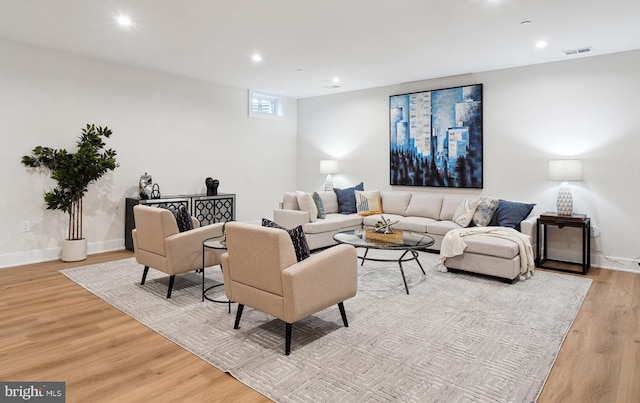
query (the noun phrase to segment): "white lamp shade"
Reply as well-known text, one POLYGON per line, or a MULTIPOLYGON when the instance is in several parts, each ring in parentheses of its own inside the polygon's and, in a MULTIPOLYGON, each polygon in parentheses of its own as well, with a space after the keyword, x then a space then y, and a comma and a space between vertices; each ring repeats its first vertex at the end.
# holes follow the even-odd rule
POLYGON ((577 181, 582 180, 582 165, 580 160, 550 160, 549 163, 549 168, 548 175, 550 180, 565 181, 577 181))
POLYGON ((336 174, 338 171, 338 161, 336 160, 320 160, 320 166, 319 168, 320 174, 336 174))

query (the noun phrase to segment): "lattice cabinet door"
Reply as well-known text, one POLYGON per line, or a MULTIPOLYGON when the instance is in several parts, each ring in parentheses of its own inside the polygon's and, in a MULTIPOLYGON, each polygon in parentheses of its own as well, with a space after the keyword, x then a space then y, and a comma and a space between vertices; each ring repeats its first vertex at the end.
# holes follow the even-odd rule
POLYGON ((220 222, 235 221, 235 194, 220 194, 215 196, 208 196, 192 197, 192 204, 193 208, 192 215, 199 221, 202 226, 220 222))

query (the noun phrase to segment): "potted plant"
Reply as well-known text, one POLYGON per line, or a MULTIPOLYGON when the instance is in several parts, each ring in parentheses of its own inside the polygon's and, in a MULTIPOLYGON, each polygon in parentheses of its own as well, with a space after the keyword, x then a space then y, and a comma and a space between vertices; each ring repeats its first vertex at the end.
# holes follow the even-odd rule
POLYGON ((62 261, 75 261, 87 259, 87 241, 83 236, 82 228, 83 198, 87 191, 88 185, 98 180, 107 172, 115 169, 118 165, 116 161, 116 152, 111 149, 104 149, 105 144, 103 139, 111 136, 112 132, 107 126, 103 127, 87 124, 77 142, 77 151, 71 154, 64 149, 55 150, 48 147, 37 146, 33 149, 32 154, 23 156, 21 161, 25 166, 48 171, 57 184, 55 188, 45 193, 44 198, 48 209, 63 211, 69 215, 68 234, 67 239, 63 241, 62 256, 62 261))

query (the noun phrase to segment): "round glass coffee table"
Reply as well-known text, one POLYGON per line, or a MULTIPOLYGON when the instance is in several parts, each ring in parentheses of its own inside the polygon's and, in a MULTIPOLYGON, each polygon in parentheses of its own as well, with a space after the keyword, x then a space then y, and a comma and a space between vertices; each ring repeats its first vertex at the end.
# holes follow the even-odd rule
POLYGON ((418 264, 423 274, 426 274, 419 260, 419 256, 418 251, 425 250, 434 244, 434 239, 422 233, 410 231, 403 231, 403 239, 396 242, 384 242, 365 238, 365 230, 352 230, 341 232, 334 234, 333 238, 336 242, 351 245, 357 248, 365 248, 365 254, 357 257, 362 260, 361 265, 363 265, 366 260, 384 262, 397 262, 401 272, 405 288, 407 295, 409 291, 403 268, 402 263, 415 260, 418 264), (404 252, 398 259, 383 259, 366 257, 370 249, 393 250, 404 252), (408 253, 412 256, 407 257, 408 253))

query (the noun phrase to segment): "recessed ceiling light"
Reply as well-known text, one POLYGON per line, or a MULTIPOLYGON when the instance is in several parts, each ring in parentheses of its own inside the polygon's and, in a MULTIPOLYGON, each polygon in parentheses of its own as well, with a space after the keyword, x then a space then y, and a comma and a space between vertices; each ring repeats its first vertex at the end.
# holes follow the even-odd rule
POLYGON ((251 56, 253 57, 251 57, 254 62, 261 62, 263 59, 261 55, 257 53, 256 53, 251 56))
POLYGON ((547 42, 540 40, 542 41, 538 41, 535 46, 538 48, 545 48, 547 46, 547 42))
POLYGON ((128 27, 132 26, 133 22, 131 18, 129 16, 125 15, 118 15, 120 16, 116 17, 116 21, 120 26, 124 27, 128 27))
POLYGON ((332 80, 332 81, 334 84, 338 84, 340 81, 341 80, 337 77, 334 77, 332 80))

